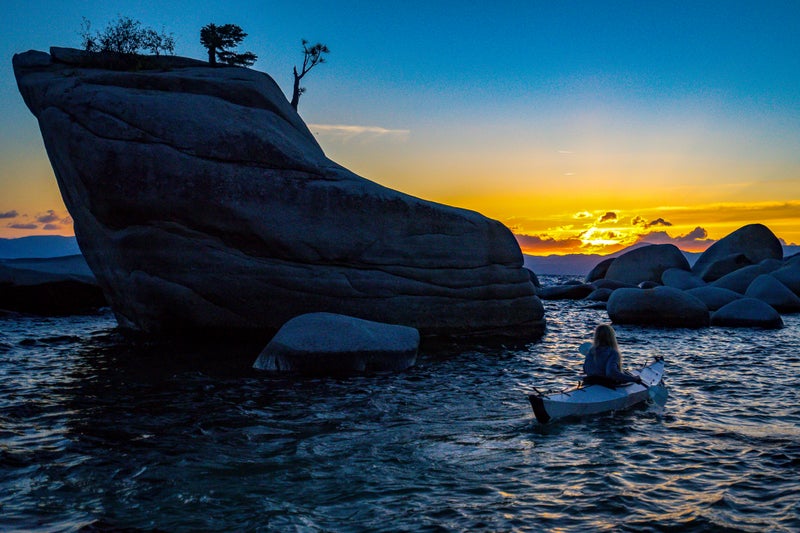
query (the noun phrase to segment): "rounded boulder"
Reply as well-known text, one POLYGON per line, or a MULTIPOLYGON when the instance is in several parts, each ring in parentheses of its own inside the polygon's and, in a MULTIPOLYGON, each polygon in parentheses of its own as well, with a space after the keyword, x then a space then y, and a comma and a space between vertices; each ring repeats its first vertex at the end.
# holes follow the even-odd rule
POLYGON ((607 302, 613 292, 610 288, 599 288, 596 289, 583 299, 588 301, 592 301, 607 302))
POLYGON ((688 261, 680 250, 671 244, 641 246, 616 258, 608 269, 605 278, 635 285, 645 281, 660 283, 663 272, 672 268, 676 268, 689 271, 690 267, 688 261))
POLYGON ((653 289, 619 289, 613 292, 608 301, 607 308, 610 319, 615 323, 622 324, 634 324, 673 327, 683 327, 696 328, 709 326, 709 315, 707 307, 702 301, 683 291, 669 287, 657 287, 653 289))
POLYGON ((732 256, 742 253, 751 264, 759 263, 765 259, 783 259, 783 249, 779 240, 770 229, 762 224, 750 224, 740 228, 710 246, 698 259, 692 268, 693 272, 701 277, 710 269, 712 264, 726 259, 730 261, 732 256))
POLYGON ((728 304, 743 297, 741 294, 727 289, 716 287, 705 286, 687 290, 686 292, 704 302, 709 311, 715 311, 728 304))
POLYGON ((752 327, 770 329, 782 328, 783 322, 778 312, 771 306, 760 300, 752 298, 742 298, 729 303, 711 315, 711 325, 723 327, 752 327))
POLYGON ((779 312, 796 312, 800 311, 800 299, 792 291, 770 274, 763 274, 755 278, 746 291, 745 296, 751 298, 756 298, 768 304, 774 308, 779 312))
POLYGON ((791 264, 790 264, 770 273, 774 277, 797 295, 800 295, 800 263, 791 264))
POLYGON ((420 341, 419 331, 411 327, 380 323, 332 313, 309 313, 294 318, 288 321, 262 351, 253 365, 256 369, 277 372, 287 371, 307 374, 328 375, 382 371, 399 371, 414 365, 420 341))
POLYGON ((696 276, 692 272, 682 269, 672 268, 664 271, 661 280, 663 285, 682 290, 686 290, 704 286, 706 284, 703 280, 696 276))
POLYGON ((612 257, 604 260, 599 263, 590 271, 585 280, 586 282, 590 282, 604 278, 610 266, 616 258, 612 257))
POLYGON ((595 290, 594 286, 590 284, 563 284, 543 287, 537 290, 537 294, 541 300, 576 300, 584 298, 595 290))
POLYGON ((760 275, 769 273, 781 267, 782 263, 777 260, 766 260, 758 264, 745 267, 730 273, 709 284, 712 286, 728 289, 741 294, 745 293, 752 282, 760 275))

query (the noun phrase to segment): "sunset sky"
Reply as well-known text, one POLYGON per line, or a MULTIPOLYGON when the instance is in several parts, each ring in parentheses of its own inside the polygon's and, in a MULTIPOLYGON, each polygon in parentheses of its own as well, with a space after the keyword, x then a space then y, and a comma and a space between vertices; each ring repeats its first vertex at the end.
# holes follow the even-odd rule
POLYGON ((329 157, 368 179, 419 197, 479 211, 508 225, 528 254, 611 252, 640 240, 657 243, 670 242, 693 252, 747 223, 763 222, 787 243, 800 243, 800 1, 745 2, 539 1, 458 2, 440 1, 264 1, 242 2, 125 1, 119 2, 4 0, 6 14, 0 21, 0 92, 0 237, 71 233, 71 221, 61 200, 36 122, 17 91, 10 60, 13 53, 56 46, 78 46, 82 16, 100 30, 120 14, 175 34, 177 55, 206 58, 199 41, 199 28, 210 22, 239 24, 249 35, 241 47, 260 56, 253 68, 268 73, 289 93, 292 66, 302 60, 300 38, 324 42, 332 49, 327 62, 309 73, 299 110, 329 157))

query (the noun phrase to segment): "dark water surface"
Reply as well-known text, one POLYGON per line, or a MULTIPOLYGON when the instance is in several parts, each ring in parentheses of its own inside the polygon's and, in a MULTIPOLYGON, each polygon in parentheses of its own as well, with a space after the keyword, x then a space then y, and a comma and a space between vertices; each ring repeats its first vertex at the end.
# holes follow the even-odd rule
POLYGON ((414 369, 398 374, 332 379, 293 379, 264 376, 249 369, 259 347, 197 348, 134 345, 116 334, 111 315, 59 319, 0 317, 0 530, 72 531, 88 525, 92 529, 335 531, 464 530, 541 531, 800 531, 800 316, 784 316, 787 327, 776 331, 713 328, 699 330, 616 327, 626 362, 636 367, 658 353, 667 359, 668 402, 586 420, 542 427, 535 421, 525 395, 532 387, 572 385, 582 360, 575 350, 608 315, 573 302, 547 302, 548 332, 538 344, 444 349, 423 353, 414 369))

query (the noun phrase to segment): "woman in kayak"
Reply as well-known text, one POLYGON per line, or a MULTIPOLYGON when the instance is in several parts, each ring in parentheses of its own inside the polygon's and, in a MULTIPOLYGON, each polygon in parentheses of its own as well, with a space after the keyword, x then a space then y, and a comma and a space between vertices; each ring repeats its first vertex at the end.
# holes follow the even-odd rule
POLYGON ((630 374, 621 370, 621 359, 615 333, 611 326, 603 324, 596 327, 592 346, 586 355, 583 368, 587 377, 584 381, 585 384, 598 384, 614 386, 618 384, 631 382, 642 383, 641 377, 630 374))

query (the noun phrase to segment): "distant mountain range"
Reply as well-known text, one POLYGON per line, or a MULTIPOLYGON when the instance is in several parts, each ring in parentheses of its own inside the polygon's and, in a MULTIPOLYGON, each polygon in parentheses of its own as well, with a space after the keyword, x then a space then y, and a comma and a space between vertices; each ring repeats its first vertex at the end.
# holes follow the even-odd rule
MULTIPOLYGON (((548 275, 568 275, 585 276, 599 263, 603 260, 621 255, 636 248, 650 244, 651 243, 639 243, 609 255, 587 254, 577 254, 538 256, 524 254, 524 266, 528 268, 537 274, 548 275)), ((785 258, 800 252, 800 246, 783 246, 785 258)), ((693 265, 701 253, 683 251, 690 265, 693 265)))
MULTIPOLYGON (((49 236, 32 236, 13 239, 0 239, 0 259, 37 258, 44 258, 68 256, 81 253, 76 241, 75 237, 49 236)), ((524 254, 524 266, 538 274, 569 275, 586 276, 597 263, 611 257, 616 257, 635 248, 647 245, 649 243, 639 243, 610 255, 586 254, 578 254, 537 256, 524 254)), ((784 257, 800 253, 800 246, 784 246, 784 257)), ((690 264, 694 263, 701 253, 683 252, 690 264)))
POLYGON ((75 237, 51 236, 31 236, 22 238, 8 239, 0 239, 0 259, 37 258, 42 258, 59 257, 80 254, 81 252, 77 244, 75 237))

